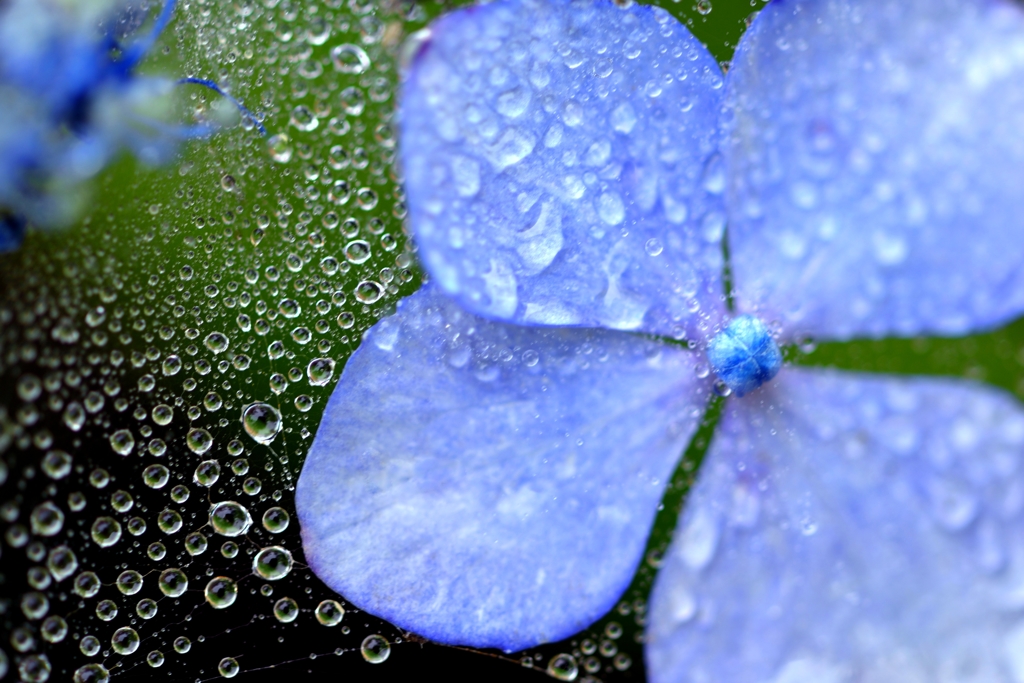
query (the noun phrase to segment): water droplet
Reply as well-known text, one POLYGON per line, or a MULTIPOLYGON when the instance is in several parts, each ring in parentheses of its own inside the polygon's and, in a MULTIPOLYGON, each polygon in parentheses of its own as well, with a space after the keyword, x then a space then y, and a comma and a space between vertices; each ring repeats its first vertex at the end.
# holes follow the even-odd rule
POLYGON ((344 617, 345 611, 339 602, 329 599, 321 602, 315 609, 315 614, 318 621, 324 626, 333 627, 340 623, 344 617))
POLYGON ((351 86, 341 90, 339 98, 342 109, 347 114, 354 117, 358 117, 363 111, 365 107, 365 96, 359 88, 351 86))
POLYGON ((147 654, 146 661, 148 665, 154 668, 159 668, 164 664, 165 658, 162 652, 158 650, 153 650, 147 654))
POLYGON ((144 598, 136 604, 136 613, 140 618, 148 620, 156 616, 158 609, 157 603, 153 600, 149 598, 144 598))
POLYGON ((372 304, 379 300, 384 291, 383 286, 376 282, 372 281, 362 281, 357 286, 355 290, 356 299, 362 303, 367 304, 372 304))
POLYGON ((712 5, 711 0, 699 0, 696 4, 696 9, 699 14, 704 15, 708 15, 712 10, 712 5))
POLYGON ((188 584, 188 580, 186 575, 181 569, 175 568, 169 568, 162 571, 158 579, 158 585, 161 592, 165 595, 173 598, 180 597, 187 590, 188 584))
POLYGON ((319 120, 305 104, 298 104, 292 111, 292 115, 289 121, 292 125, 304 132, 308 132, 315 129, 319 124, 319 120))
POLYGON ((166 534, 174 534, 182 528, 183 521, 179 512, 169 509, 163 509, 157 516, 157 523, 159 528, 166 534))
POLYGON ((279 163, 286 163, 290 161, 293 154, 293 150, 290 139, 286 134, 281 133, 270 137, 267 141, 268 152, 272 160, 279 163))
POLYGON ((226 657, 221 659, 218 665, 218 671, 221 676, 225 678, 233 678, 239 673, 240 667, 237 661, 234 658, 226 657))
POLYGON ((297 618, 299 611, 297 603, 292 599, 288 597, 283 597, 274 604, 273 610, 275 618, 282 623, 289 623, 293 621, 297 618))
POLYGON ((69 547, 62 545, 51 550, 48 555, 47 562, 47 567, 50 573, 58 583, 73 574, 78 566, 78 561, 74 553, 69 547))
POLYGON ((191 648, 191 643, 190 639, 184 636, 177 636, 173 642, 174 651, 180 654, 184 654, 189 652, 191 648))
POLYGON ((159 404, 153 407, 151 415, 154 423, 161 426, 165 426, 171 422, 173 418, 173 409, 171 406, 164 404, 159 404))
POLYGON ((90 598, 95 596, 98 592, 101 586, 98 576, 93 571, 85 571, 76 576, 73 583, 73 589, 76 594, 84 598, 90 598))
POLYGON ((361 643, 360 650, 363 657, 367 662, 374 664, 382 663, 387 660, 390 655, 390 644, 382 635, 368 635, 361 643))
POLYGON ((351 263, 357 265, 364 263, 371 257, 371 249, 369 243, 363 240, 356 240, 347 244, 344 249, 344 253, 347 260, 351 263))
POLYGON ((131 432, 126 429, 116 430, 108 439, 114 452, 125 457, 130 454, 135 444, 134 438, 131 432))
POLYGON ((221 332, 212 332, 205 338, 204 343, 209 350, 215 354, 218 354, 226 351, 230 344, 229 338, 221 332))
POLYGON ((657 238, 650 238, 645 244, 645 250, 648 255, 653 256, 659 256, 663 251, 664 247, 662 242, 657 238))
POLYGON ((212 579, 208 583, 204 591, 205 598, 210 605, 216 609, 223 609, 232 605, 237 598, 237 585, 233 580, 227 577, 220 576, 212 579))
POLYGON ((308 364, 306 373, 310 384, 316 386, 323 386, 329 383, 333 376, 335 365, 335 360, 328 358, 318 358, 313 360, 308 364))
POLYGON ((211 507, 209 515, 210 523, 216 533, 224 536, 235 537, 245 534, 252 524, 252 519, 246 507, 235 501, 223 501, 215 504, 211 507))
POLYGON ((51 643, 61 642, 66 637, 68 630, 67 622, 61 616, 53 615, 45 619, 40 626, 40 632, 44 640, 51 643))
POLYGON ((365 72, 369 67, 371 63, 370 59, 364 50, 360 47, 349 43, 345 43, 332 48, 330 52, 330 56, 335 69, 341 73, 352 74, 360 74, 365 72))
POLYGON ((168 482, 170 477, 170 473, 167 467, 157 464, 146 466, 143 472, 143 480, 146 485, 153 489, 159 489, 164 487, 168 482))
MULTIPOLYGON (((75 672, 73 679, 74 683, 109 683, 110 679, 108 670, 100 664, 96 663, 90 663, 78 668, 75 672)), ((93 656, 99 651, 99 641, 92 636, 87 636, 81 640, 83 644, 81 647, 82 652, 88 656, 93 656), (90 653, 86 651, 86 647, 84 644, 88 637, 96 641, 96 649, 90 653)))
POLYGON ((574 656, 563 653, 553 656, 549 662, 546 670, 549 676, 562 681, 574 681, 578 675, 578 666, 574 656))
POLYGON ((290 521, 290 517, 286 510, 280 507, 272 507, 266 510, 262 518, 262 523, 264 528, 271 533, 280 533, 288 528, 290 521))
POLYGON ((288 550, 280 546, 271 546, 262 549, 256 554, 253 560, 253 572, 263 578, 269 580, 279 580, 288 574, 292 567, 292 556, 288 550))
POLYGON ((200 532, 192 532, 186 536, 184 545, 187 552, 192 556, 196 556, 205 552, 208 547, 208 541, 205 535, 200 532))
POLYGON ((263 444, 271 443, 283 427, 281 415, 277 409, 269 404, 261 402, 257 402, 247 406, 243 410, 241 420, 246 433, 258 443, 263 444))
POLYGON ((139 572, 132 570, 127 570, 120 573, 116 580, 116 585, 120 592, 125 595, 133 595, 139 592, 143 585, 143 577, 139 572))
POLYGON ((66 477, 71 470, 72 458, 66 452, 60 451, 50 451, 43 457, 42 468, 45 475, 52 479, 61 479, 66 477))
POLYGON ((51 502, 47 501, 34 508, 31 514, 30 520, 33 533, 42 536, 52 536, 60 532, 63 527, 64 515, 62 511, 51 502))
POLYGON ((116 630, 111 639, 111 645, 113 650, 119 654, 124 655, 128 655, 134 653, 138 648, 140 643, 140 639, 137 632, 133 629, 129 627, 123 627, 116 630))
POLYGON ((215 460, 207 460, 200 463, 196 468, 193 479, 196 484, 209 488, 213 486, 219 478, 220 474, 220 464, 215 460))
POLYGON ((198 455, 205 454, 211 447, 213 443, 212 435, 206 430, 201 428, 194 428, 189 431, 186 438, 186 442, 189 449, 198 455))
POLYGON ((85 423, 86 417, 86 413, 82 406, 76 402, 71 402, 66 407, 63 414, 63 419, 68 428, 75 432, 79 431, 85 423))

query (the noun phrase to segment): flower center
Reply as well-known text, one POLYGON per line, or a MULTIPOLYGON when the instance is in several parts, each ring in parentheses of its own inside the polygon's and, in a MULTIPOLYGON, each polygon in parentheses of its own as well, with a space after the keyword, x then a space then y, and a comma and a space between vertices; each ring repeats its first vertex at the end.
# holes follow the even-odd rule
POLYGON ((712 369, 721 381, 739 397, 759 387, 774 377, 782 366, 782 355, 778 346, 763 322, 757 318, 749 315, 741 315, 733 320, 708 343, 707 356, 712 369))

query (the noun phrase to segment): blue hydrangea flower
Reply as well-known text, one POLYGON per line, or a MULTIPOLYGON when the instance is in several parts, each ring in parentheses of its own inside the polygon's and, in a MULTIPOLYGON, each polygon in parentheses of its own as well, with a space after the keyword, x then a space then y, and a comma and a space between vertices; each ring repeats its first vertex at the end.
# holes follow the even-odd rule
MULTIPOLYGON (((207 125, 188 127, 165 122, 170 103, 167 97, 176 81, 139 76, 134 71, 170 20, 176 1, 166 0, 145 32, 136 36, 148 15, 146 4, 135 0, 8 0, 0 4, 0 226, 0 253, 19 246, 27 222, 46 227, 64 225, 76 215, 86 197, 84 181, 95 175, 120 149, 128 149, 144 162, 155 164, 169 159, 182 139, 209 135, 214 129, 207 125)), ((262 132, 262 127, 247 110, 210 81, 189 77, 176 83, 196 83, 211 89, 233 101, 262 132)))
POLYGON ((665 485, 711 394, 710 363, 733 389, 652 594, 645 652, 650 680, 803 682, 1024 681, 1024 408, 1002 392, 966 380, 880 376, 807 368, 779 368, 778 341, 966 333, 998 325, 1024 312, 1024 12, 999 0, 776 0, 760 13, 744 36, 726 77, 704 47, 663 10, 599 0, 502 0, 448 14, 436 22, 411 59, 399 114, 410 223, 431 281, 371 329, 346 366, 301 473, 295 495, 307 561, 319 577, 358 606, 436 641, 514 650, 570 636, 612 608, 633 576, 665 485), (727 311, 722 294, 722 246, 726 225, 736 312, 727 311))

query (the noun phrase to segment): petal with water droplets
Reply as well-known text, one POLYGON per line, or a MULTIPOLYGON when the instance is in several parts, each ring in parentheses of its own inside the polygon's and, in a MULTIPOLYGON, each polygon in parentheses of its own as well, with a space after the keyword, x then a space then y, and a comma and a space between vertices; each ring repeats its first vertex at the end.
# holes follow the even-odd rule
POLYGON ((1017 4, 1002 1, 914 0, 880 4, 869 0, 791 0, 767 5, 744 36, 727 79, 726 155, 729 169, 729 237, 738 302, 743 309, 781 322, 789 339, 804 334, 830 339, 931 333, 958 334, 1004 322, 1024 312, 1024 199, 1019 180, 1024 174, 1024 13, 1017 4))
POLYGON ((401 303, 397 314, 378 323, 349 361, 328 406, 298 482, 296 501, 307 562, 321 579, 359 607, 436 641, 513 650, 570 636, 610 609, 633 577, 665 485, 696 426, 709 394, 708 381, 697 378, 695 353, 614 331, 524 327, 472 317, 429 285, 401 303))
POLYGON ((450 13, 432 24, 430 38, 419 48, 405 77, 401 112, 401 150, 412 227, 424 262, 438 284, 470 310, 490 318, 533 325, 606 327, 699 339, 721 317, 721 231, 705 227, 725 226, 717 132, 723 78, 715 60, 690 33, 663 10, 637 5, 623 10, 608 0, 502 0, 450 13), (664 248, 644 249, 652 239, 664 248))
POLYGON ((1024 516, 1024 408, 1010 395, 965 380, 887 377, 788 367, 773 383, 727 406, 654 589, 646 655, 652 682, 749 681, 780 683, 926 683, 967 680, 1018 683, 1024 678, 1024 516))

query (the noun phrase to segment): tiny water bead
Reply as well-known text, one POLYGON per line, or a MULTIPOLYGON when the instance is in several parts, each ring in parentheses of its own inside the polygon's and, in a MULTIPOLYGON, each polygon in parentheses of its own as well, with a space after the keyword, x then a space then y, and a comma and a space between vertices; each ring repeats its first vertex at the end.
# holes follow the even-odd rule
POLYGON ((158 579, 158 585, 161 592, 167 597, 176 598, 184 594, 188 587, 188 580, 186 575, 181 569, 175 568, 169 568, 162 571, 158 579))
POLYGON ((106 599, 97 603, 95 610, 97 617, 103 621, 111 621, 116 618, 119 611, 117 605, 112 600, 106 599))
POLYGON ((173 649, 179 654, 184 654, 190 651, 191 647, 191 643, 190 639, 184 636, 177 636, 173 642, 173 649))
POLYGON ((204 593, 206 599, 209 604, 216 609, 223 609, 231 606, 237 598, 238 591, 236 583, 231 579, 227 577, 220 576, 210 580, 205 588, 204 593))
POLYGON ((240 667, 237 661, 233 658, 229 657, 225 657, 218 663, 218 673, 225 678, 233 678, 239 673, 240 667))
POLYGON ((78 668, 73 675, 73 679, 74 683, 109 683, 110 678, 108 670, 100 664, 96 663, 90 663, 78 668))
POLYGON ((47 560, 47 568, 55 581, 60 582, 75 572, 78 566, 78 562, 77 558, 72 550, 66 546, 58 546, 49 552, 47 560))
POLYGON ((324 626, 333 627, 340 623, 344 617, 345 611, 339 602, 335 600, 328 599, 319 603, 315 610, 315 614, 318 621, 324 626))
POLYGON ((44 473, 52 479, 57 480, 65 477, 71 472, 72 459, 70 455, 64 451, 57 450, 48 451, 42 460, 41 466, 44 473))
POLYGON ((246 433, 258 443, 265 445, 271 443, 282 429, 283 425, 280 412, 273 406, 267 403, 257 402, 243 408, 241 420, 246 433))
POLYGON ((111 446, 115 453, 124 456, 129 455, 134 447, 135 443, 134 437, 130 431, 126 429, 122 429, 116 431, 110 435, 109 440, 111 446))
POLYGON ((36 507, 32 512, 30 519, 32 531, 34 534, 42 536, 53 536, 60 532, 63 527, 64 519, 64 514, 58 507, 51 502, 45 502, 36 507))
POLYGON ((183 522, 181 515, 176 510, 164 508, 157 516, 157 522, 158 526, 162 532, 169 535, 177 532, 182 528, 183 522))
POLYGON ((296 619, 299 613, 299 609, 297 603, 292 598, 284 597, 274 603, 273 612, 276 619, 282 623, 291 623, 296 619))
POLYGON ((208 547, 208 539, 199 531, 190 533, 186 536, 184 544, 186 551, 192 556, 196 556, 205 552, 208 547))
POLYGON ((575 658, 570 654, 561 653, 554 656, 549 662, 546 670, 549 676, 561 681, 574 681, 578 675, 578 666, 575 658))
POLYGON ((280 546, 271 546, 262 549, 256 554, 253 560, 253 572, 266 580, 278 580, 288 575, 292 568, 292 556, 288 550, 280 546))
POLYGON ((101 645, 99 639, 92 635, 86 635, 79 641, 79 650, 85 655, 90 657, 95 655, 99 652, 101 645))
POLYGON ((215 460, 207 460, 200 463, 196 468, 193 479, 196 484, 208 488, 213 486, 218 480, 220 476, 221 468, 220 464, 215 460))
POLYGON ((40 632, 44 640, 51 643, 55 643, 63 641, 67 634, 68 630, 67 622, 61 616, 53 615, 45 619, 40 626, 40 632))
POLYGON ((261 521, 263 526, 269 533, 280 533, 284 531, 288 528, 290 521, 290 516, 284 508, 280 507, 271 507, 265 511, 261 521))
POLYGON ((213 443, 212 435, 206 429, 198 428, 193 428, 188 433, 186 437, 186 442, 189 449, 194 453, 198 455, 202 455, 209 451, 213 443))
POLYGON ((140 638, 137 632, 133 629, 129 627, 123 627, 116 630, 111 639, 111 647, 117 653, 123 655, 128 655, 133 653, 138 649, 140 642, 140 638))
POLYGON ((229 338, 224 334, 220 332, 212 332, 205 338, 204 343, 207 348, 216 355, 227 350, 230 344, 229 338))
POLYGON ((116 578, 116 584, 120 592, 125 595, 133 595, 139 592, 143 585, 143 577, 139 572, 132 570, 125 570, 116 578))
POLYGON ((235 501, 223 501, 215 504, 211 507, 209 515, 210 524, 217 533, 224 536, 235 537, 245 534, 249 529, 252 523, 252 519, 246 507, 235 501))
POLYGON ((115 544, 120 540, 122 532, 120 523, 115 518, 104 516, 96 518, 91 528, 91 537, 94 542, 101 547, 109 547, 115 544))
POLYGON ((735 318, 708 343, 707 356, 712 369, 721 381, 739 397, 756 389, 776 376, 782 365, 782 354, 766 325, 754 316, 742 315, 735 318))
POLYGON ((157 464, 146 466, 143 472, 143 481, 149 488, 156 489, 162 489, 168 482, 170 477, 170 473, 167 467, 157 464))
POLYGON ((390 644, 383 636, 374 634, 366 637, 361 643, 360 650, 364 660, 372 664, 377 664, 382 663, 388 659, 391 651, 390 644))
POLYGON ((335 367, 335 361, 330 358, 316 358, 309 362, 307 366, 307 376, 310 384, 314 386, 323 386, 329 383, 333 375, 335 367))
POLYGON ((161 426, 165 426, 171 423, 173 419, 174 410, 171 406, 164 404, 157 404, 152 410, 151 415, 154 423, 161 426))
POLYGON ((90 598, 95 596, 101 587, 101 583, 97 575, 91 571, 84 571, 75 577, 73 584, 73 589, 76 594, 84 598, 90 598))

